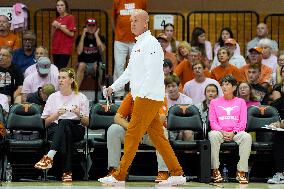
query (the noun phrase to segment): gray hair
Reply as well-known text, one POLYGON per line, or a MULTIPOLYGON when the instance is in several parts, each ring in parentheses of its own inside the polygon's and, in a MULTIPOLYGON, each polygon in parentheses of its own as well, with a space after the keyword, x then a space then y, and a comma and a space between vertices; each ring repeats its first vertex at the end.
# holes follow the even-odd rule
POLYGON ((263 39, 262 39, 259 41, 257 46, 260 47, 267 46, 271 48, 272 50, 273 48, 272 40, 268 39, 269 38, 265 38, 263 39))

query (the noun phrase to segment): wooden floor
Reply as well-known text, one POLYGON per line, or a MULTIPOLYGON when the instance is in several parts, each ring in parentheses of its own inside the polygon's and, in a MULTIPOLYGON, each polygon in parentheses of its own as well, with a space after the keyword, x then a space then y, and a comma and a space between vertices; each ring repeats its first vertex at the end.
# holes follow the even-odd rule
POLYGON ((250 183, 247 185, 241 185, 237 183, 229 183, 210 185, 212 184, 206 184, 194 182, 189 182, 185 185, 176 187, 159 187, 155 186, 155 183, 151 182, 127 182, 125 187, 113 187, 103 186, 98 182, 91 181, 87 182, 85 181, 83 182, 74 182, 70 183, 54 182, 15 182, 7 183, 3 182, 1 187, 0 188, 15 189, 21 189, 25 188, 34 189, 50 189, 48 188, 55 189, 89 189, 87 188, 94 189, 108 189, 112 188, 125 189, 123 188, 132 189, 149 189, 154 188, 167 189, 171 189, 175 188, 179 189, 186 188, 203 189, 212 188, 218 189, 219 188, 226 188, 230 189, 234 188, 247 189, 284 189, 284 184, 280 185, 275 185, 263 183, 250 183))

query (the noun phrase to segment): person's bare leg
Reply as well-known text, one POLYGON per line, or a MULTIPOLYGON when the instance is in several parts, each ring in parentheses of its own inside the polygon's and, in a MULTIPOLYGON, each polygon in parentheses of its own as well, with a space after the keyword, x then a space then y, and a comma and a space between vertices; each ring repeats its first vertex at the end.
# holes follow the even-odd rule
POLYGON ((84 73, 86 69, 86 65, 87 66, 85 63, 81 62, 80 62, 78 66, 77 72, 77 76, 78 86, 80 88, 82 82, 84 77, 84 73))

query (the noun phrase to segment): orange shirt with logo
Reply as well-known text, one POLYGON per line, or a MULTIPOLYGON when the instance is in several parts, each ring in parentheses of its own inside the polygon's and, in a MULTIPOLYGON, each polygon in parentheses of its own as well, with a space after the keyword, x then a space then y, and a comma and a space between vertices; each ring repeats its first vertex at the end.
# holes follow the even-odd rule
POLYGON ((20 48, 20 39, 18 35, 11 33, 10 33, 6 36, 0 36, 0 46, 7 46, 13 49, 14 50, 20 48))
POLYGON ((131 13, 136 9, 140 9, 147 10, 147 5, 146 0, 114 0, 113 7, 113 17, 115 25, 115 39, 116 41, 127 42, 133 42, 135 41, 135 37, 132 33, 131 31, 130 18, 131 13))
POLYGON ((232 75, 238 82, 245 81, 245 79, 242 74, 241 74, 239 69, 235 66, 231 64, 229 64, 225 67, 224 67, 220 65, 214 68, 211 72, 211 78, 214 79, 220 83, 223 78, 224 77, 228 75, 232 75))
MULTIPOLYGON (((117 112, 118 113, 123 117, 125 118, 129 121, 131 117, 133 109, 134 103, 134 101, 132 97, 131 93, 128 93, 123 100, 117 112)), ((159 113, 161 115, 166 116, 168 111, 168 108, 166 96, 164 99, 163 106, 160 108, 159 113)), ((166 121, 165 119, 164 126, 166 126, 166 121)))

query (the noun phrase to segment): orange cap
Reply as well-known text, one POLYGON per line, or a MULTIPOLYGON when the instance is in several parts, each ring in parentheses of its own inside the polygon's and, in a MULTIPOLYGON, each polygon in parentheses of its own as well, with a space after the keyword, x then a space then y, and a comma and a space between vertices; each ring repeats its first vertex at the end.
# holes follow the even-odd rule
POLYGON ((260 54, 262 54, 262 48, 260 47, 256 47, 249 49, 249 52, 255 51, 260 54))
POLYGON ((232 38, 229 38, 225 40, 224 43, 225 44, 230 44, 235 45, 237 43, 236 40, 232 38))

